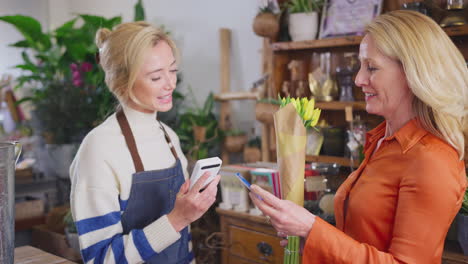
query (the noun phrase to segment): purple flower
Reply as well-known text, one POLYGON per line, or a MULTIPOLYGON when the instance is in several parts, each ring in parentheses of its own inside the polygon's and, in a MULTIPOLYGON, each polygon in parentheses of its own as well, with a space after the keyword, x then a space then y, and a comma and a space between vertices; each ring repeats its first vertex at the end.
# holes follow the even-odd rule
POLYGON ((73 79, 73 85, 78 87, 82 85, 83 83, 84 82, 80 79, 73 79))
POLYGON ((78 65, 76 63, 72 63, 71 65, 70 63, 70 69, 73 71, 77 71, 78 69, 78 65))
POLYGON ((80 86, 84 83, 83 82, 82 76, 80 71, 76 70, 72 70, 72 81, 75 86, 80 86))
POLYGON ((81 71, 84 72, 88 72, 92 70, 93 66, 91 63, 87 62, 83 62, 81 65, 81 71))
POLYGON ((81 73, 78 71, 73 71, 72 74, 72 78, 75 79, 81 79, 81 73))

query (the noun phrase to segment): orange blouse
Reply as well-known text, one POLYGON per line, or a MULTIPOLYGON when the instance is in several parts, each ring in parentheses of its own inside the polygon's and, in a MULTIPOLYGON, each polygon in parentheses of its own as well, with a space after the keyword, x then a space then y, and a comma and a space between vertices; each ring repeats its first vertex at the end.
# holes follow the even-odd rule
POLYGON ((383 140, 378 150, 374 153, 378 140, 384 136, 386 123, 383 123, 368 133, 365 149, 365 159, 357 170, 350 175, 337 191, 334 203, 337 228, 317 217, 305 245, 303 259, 303 264, 316 263, 330 264, 335 263, 418 263, 425 264, 440 263, 446 234, 451 223, 461 206, 466 185, 466 175, 464 162, 460 160, 455 149, 419 126, 417 121, 412 119, 393 135, 383 140))

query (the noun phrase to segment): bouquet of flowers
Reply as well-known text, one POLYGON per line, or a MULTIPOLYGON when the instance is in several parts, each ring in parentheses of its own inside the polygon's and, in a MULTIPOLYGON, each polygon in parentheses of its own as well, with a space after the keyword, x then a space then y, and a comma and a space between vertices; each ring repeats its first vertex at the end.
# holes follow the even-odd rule
MULTIPOLYGON (((301 206, 304 204, 304 173, 305 163, 306 135, 306 128, 311 127, 315 127, 320 117, 321 110, 314 108, 315 104, 314 99, 300 98, 288 98, 280 98, 281 104, 280 109, 274 115, 277 149, 277 160, 281 179, 282 197, 295 203, 301 206)), ((288 236, 288 245, 285 249, 284 260, 284 264, 294 264, 299 263, 299 237, 295 236, 288 236)))

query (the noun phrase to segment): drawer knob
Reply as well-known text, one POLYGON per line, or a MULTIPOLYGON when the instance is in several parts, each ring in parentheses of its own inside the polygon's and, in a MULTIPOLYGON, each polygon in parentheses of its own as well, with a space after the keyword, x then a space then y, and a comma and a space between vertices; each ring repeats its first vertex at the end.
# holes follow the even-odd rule
POLYGON ((257 248, 260 253, 265 256, 269 256, 273 254, 273 250, 272 246, 265 242, 260 242, 257 244, 257 248))

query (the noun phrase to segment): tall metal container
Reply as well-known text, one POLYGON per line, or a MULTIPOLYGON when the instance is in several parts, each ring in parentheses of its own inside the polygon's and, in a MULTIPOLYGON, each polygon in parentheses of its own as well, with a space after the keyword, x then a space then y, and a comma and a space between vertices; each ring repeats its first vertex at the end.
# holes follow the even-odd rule
POLYGON ((14 188, 15 184, 15 166, 16 160, 15 149, 16 143, 0 142, 0 263, 5 264, 14 264, 14 224, 15 214, 14 210, 15 200, 14 188))

